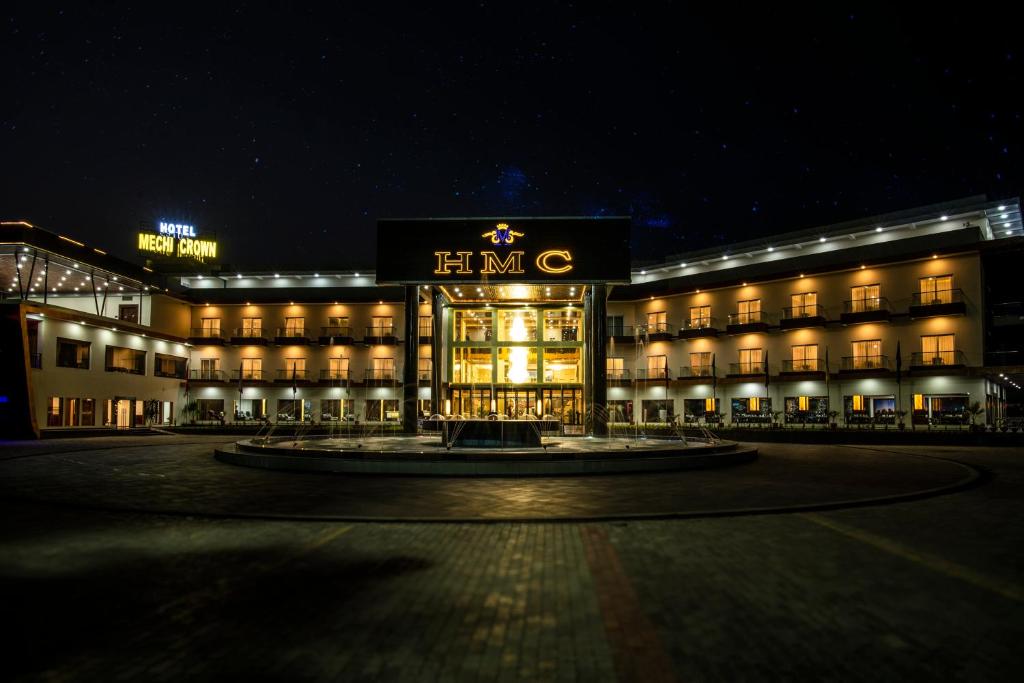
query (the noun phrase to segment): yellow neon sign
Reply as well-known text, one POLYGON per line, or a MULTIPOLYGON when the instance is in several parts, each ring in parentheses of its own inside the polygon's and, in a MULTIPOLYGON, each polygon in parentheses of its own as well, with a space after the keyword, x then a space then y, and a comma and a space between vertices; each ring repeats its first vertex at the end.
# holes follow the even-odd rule
POLYGON ((562 274, 570 271, 573 267, 570 263, 572 259, 570 252, 566 250, 547 250, 538 255, 536 262, 537 268, 543 272, 551 274, 562 274), (549 262, 553 260, 562 260, 562 265, 553 265, 549 262))
POLYGON ((218 247, 217 242, 211 240, 180 238, 168 235, 144 232, 139 232, 137 238, 137 250, 157 254, 162 256, 196 260, 202 262, 208 259, 216 259, 218 247))
POLYGON ((522 266, 522 258, 526 253, 523 251, 510 251, 503 262, 495 251, 484 251, 479 253, 483 259, 483 264, 480 270, 481 274, 520 274, 524 273, 522 266))
POLYGON ((437 260, 434 274, 443 275, 448 275, 452 273, 451 267, 457 267, 456 274, 473 274, 470 265, 470 258, 473 252, 469 251, 458 251, 455 258, 451 258, 452 251, 435 251, 434 254, 437 260))

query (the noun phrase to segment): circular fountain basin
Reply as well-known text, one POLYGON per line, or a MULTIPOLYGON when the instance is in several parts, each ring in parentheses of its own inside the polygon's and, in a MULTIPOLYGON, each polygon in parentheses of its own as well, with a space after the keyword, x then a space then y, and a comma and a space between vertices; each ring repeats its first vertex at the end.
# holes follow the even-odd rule
POLYGON ((296 440, 292 437, 242 440, 216 450, 216 459, 234 465, 279 470, 424 476, 548 476, 670 471, 722 467, 752 462, 757 456, 756 448, 727 441, 699 439, 556 437, 538 447, 495 447, 447 446, 436 435, 356 438, 323 437, 296 440))

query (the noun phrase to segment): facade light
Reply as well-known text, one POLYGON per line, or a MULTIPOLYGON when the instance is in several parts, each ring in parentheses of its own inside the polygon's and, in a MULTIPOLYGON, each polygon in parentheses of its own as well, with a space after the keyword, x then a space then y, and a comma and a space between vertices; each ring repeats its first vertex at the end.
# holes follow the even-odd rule
POLYGON ((883 230, 884 229, 880 226, 879 226, 875 228, 875 232, 877 233, 881 233, 883 230))
POLYGON ((948 219, 948 216, 944 214, 940 216, 940 220, 944 221, 948 219))
POLYGON ((824 243, 826 240, 827 239, 823 236, 821 237, 819 237, 819 243, 824 243))
POLYGON ((768 246, 767 249, 768 252, 772 252, 774 251, 774 247, 770 246, 768 246))
POLYGON ((1006 209, 1006 206, 1004 205, 999 205, 998 208, 999 211, 1002 211, 1006 209))

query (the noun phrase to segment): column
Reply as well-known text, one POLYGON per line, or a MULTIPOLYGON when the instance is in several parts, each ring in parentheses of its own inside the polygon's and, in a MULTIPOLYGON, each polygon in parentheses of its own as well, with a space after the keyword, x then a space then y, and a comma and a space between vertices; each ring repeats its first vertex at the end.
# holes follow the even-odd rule
POLYGON ((607 305, 607 285, 593 285, 590 289, 590 335, 587 341, 587 348, 592 349, 591 386, 591 396, 592 414, 594 415, 593 430, 594 436, 608 436, 607 388, 607 348, 606 343, 607 305))
POLYGON ((419 306, 419 285, 406 285, 405 290, 404 321, 404 359, 402 379, 403 412, 402 410, 403 432, 407 434, 415 434, 417 430, 418 362, 418 328, 419 306))
POLYGON ((443 295, 438 288, 434 288, 431 296, 432 318, 432 331, 431 346, 432 350, 431 373, 431 394, 432 414, 444 414, 444 398, 442 394, 442 375, 444 363, 444 352, 443 295))

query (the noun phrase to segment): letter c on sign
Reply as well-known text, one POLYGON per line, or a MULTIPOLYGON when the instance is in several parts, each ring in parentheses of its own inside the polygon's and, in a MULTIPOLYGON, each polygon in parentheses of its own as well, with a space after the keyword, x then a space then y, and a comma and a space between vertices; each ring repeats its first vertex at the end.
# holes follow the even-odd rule
POLYGON ((547 250, 538 255, 536 262, 538 269, 545 273, 556 274, 562 274, 570 271, 573 267, 570 263, 572 259, 570 252, 565 250, 547 250), (560 262, 560 265, 554 265, 560 262))

